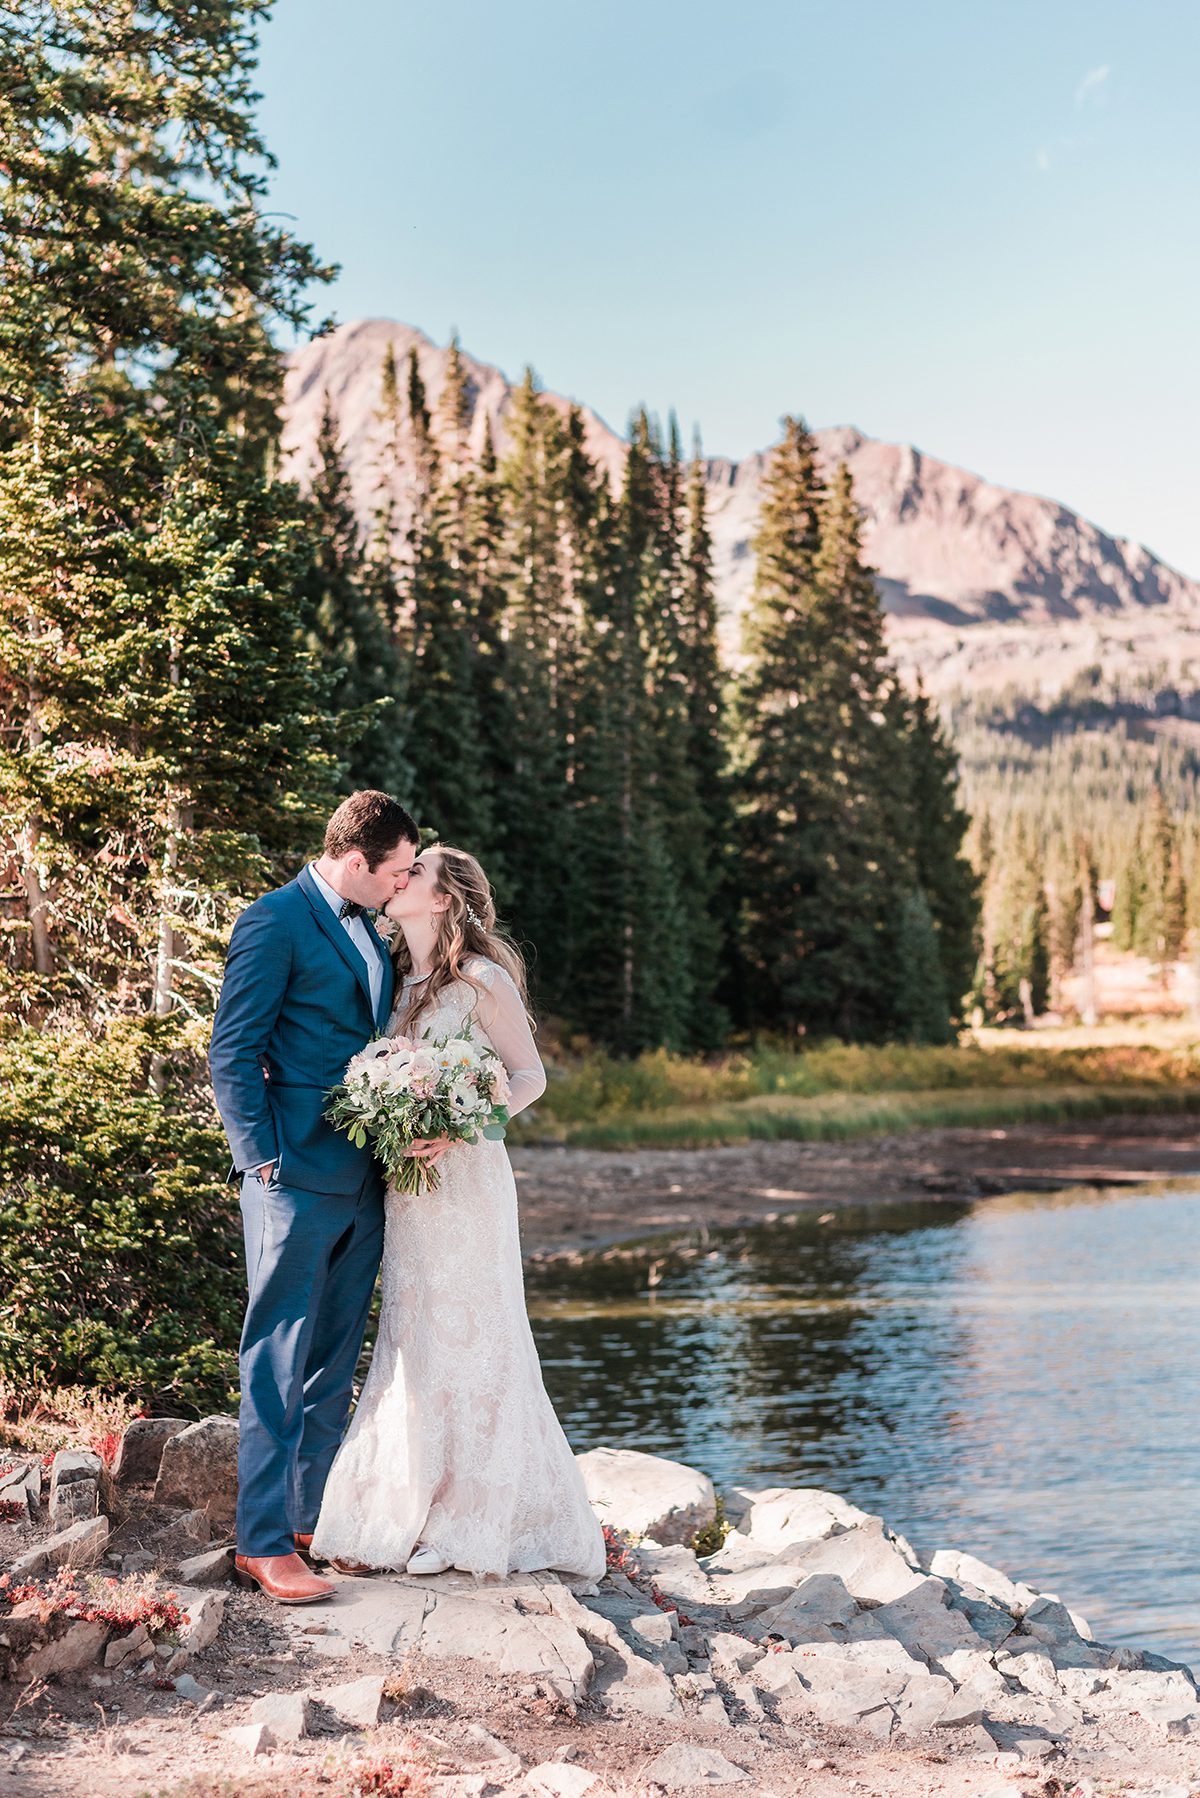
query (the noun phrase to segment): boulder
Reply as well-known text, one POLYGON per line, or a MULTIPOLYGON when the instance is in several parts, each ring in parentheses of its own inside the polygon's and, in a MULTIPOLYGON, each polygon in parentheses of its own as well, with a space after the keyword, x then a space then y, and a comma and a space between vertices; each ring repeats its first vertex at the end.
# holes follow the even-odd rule
POLYGON ((385 1679, 378 1676, 366 1676, 357 1680, 317 1691, 312 1695, 323 1705, 332 1710, 342 1721, 355 1727, 364 1728, 375 1727, 382 1719, 388 1703, 384 1696, 385 1679))
POLYGON ((110 1624, 69 1618, 60 1611, 45 1616, 37 1599, 30 1599, 13 1606, 0 1621, 0 1679, 26 1684, 39 1679, 62 1678, 69 1680, 82 1673, 97 1677, 93 1670, 101 1665, 110 1624))
POLYGON ((165 1443, 188 1427, 187 1420, 171 1418, 137 1418, 130 1423, 122 1437, 113 1469, 114 1482, 120 1487, 149 1484, 158 1478, 165 1443))
POLYGON ((204 1509, 215 1524, 232 1525, 236 1515, 238 1427, 236 1419, 224 1416, 212 1416, 172 1434, 165 1442, 154 1492, 155 1502, 204 1509))
POLYGON ((224 1593, 208 1591, 186 1605, 185 1620, 180 1629, 180 1646, 192 1656, 201 1653, 215 1642, 222 1621, 227 1600, 224 1593))
POLYGON ((173 1676, 174 1689, 178 1696, 199 1707, 207 1706, 216 1696, 213 1691, 196 1680, 190 1673, 183 1671, 173 1676))
POLYGON ((232 1576, 234 1551, 232 1547, 227 1546, 203 1552, 180 1562, 175 1570, 180 1581, 186 1585, 200 1588, 222 1584, 232 1576))
POLYGON ((599 1784, 599 1776, 588 1769, 575 1764, 551 1760, 526 1771, 524 1782, 527 1788, 536 1794, 545 1794, 547 1798, 581 1798, 599 1784))
POLYGON ((947 1607, 947 1588, 942 1580, 926 1575, 911 1591, 875 1609, 872 1620, 914 1654, 926 1659, 936 1659, 960 1649, 986 1650, 987 1645, 973 1629, 963 1614, 947 1607))
POLYGON ((793 1544, 822 1540, 844 1530, 851 1530, 874 1519, 836 1495, 814 1488, 772 1488, 754 1494, 736 1532, 767 1553, 774 1553, 793 1544))
POLYGON ((267 1725, 262 1722, 236 1726, 222 1730, 223 1738, 233 1746, 241 1749, 251 1757, 269 1752, 277 1746, 276 1740, 267 1725))
POLYGON ((1059 1601, 1049 1596, 1044 1595, 1036 1598, 1024 1614, 1019 1634, 1030 1637, 1048 1647, 1053 1655, 1058 1650, 1073 1648, 1091 1641, 1090 1633, 1084 1620, 1076 1617, 1059 1601))
POLYGON ((513 1600, 482 1602, 468 1593, 437 1594, 410 1642, 413 1651, 431 1657, 467 1657, 482 1661, 502 1673, 541 1675, 572 1701, 583 1696, 592 1675, 592 1658, 577 1628, 554 1615, 531 1613, 513 1600))
POLYGON ((850 1675, 865 1671, 888 1682, 888 1689, 898 1693, 915 1678, 929 1675, 924 1662, 911 1654, 897 1640, 880 1632, 879 1636, 854 1641, 804 1645, 793 1652, 791 1660, 803 1677, 808 1678, 807 1668, 820 1666, 826 1671, 820 1676, 826 1684, 839 1668, 850 1675))
POLYGON ((841 1578, 833 1574, 814 1573, 803 1579, 792 1594, 782 1603, 761 1613, 758 1621, 767 1634, 781 1636, 794 1644, 809 1640, 813 1625, 824 1626, 847 1623, 857 1614, 858 1606, 841 1578))
POLYGON ((879 1740, 888 1741, 897 1720, 892 1700, 899 1700, 908 1681, 885 1670, 872 1670, 866 1666, 847 1667, 845 1663, 831 1657, 812 1660, 798 1658, 795 1664, 803 1683, 806 1702, 821 1720, 834 1726, 859 1730, 879 1740))
POLYGON ((1041 1645, 1019 1637, 1010 1637, 1007 1643, 996 1652, 995 1663, 998 1671, 1004 1678, 1016 1680, 1025 1692, 1038 1696, 1052 1698, 1060 1696, 1062 1690, 1057 1671, 1050 1656, 1041 1645))
POLYGON ((984 1723, 986 1708, 986 1698, 981 1691, 970 1684, 966 1684, 950 1695, 933 1721, 936 1727, 946 1729, 960 1729, 984 1723))
POLYGON ((784 1652, 770 1652, 752 1669, 751 1682, 755 1689, 769 1694, 778 1699, 798 1696, 803 1689, 790 1653, 784 1652))
POLYGON ((0 1500, 24 1507, 25 1518, 35 1514, 39 1503, 41 1487, 41 1464, 35 1459, 19 1461, 9 1467, 7 1471, 0 1474, 0 1500))
POLYGON ((883 1604, 902 1597, 920 1587, 926 1577, 908 1561, 898 1539, 891 1536, 879 1519, 870 1518, 857 1527, 829 1537, 803 1554, 803 1566, 809 1572, 837 1575, 854 1599, 873 1604, 883 1604))
POLYGON ((938 1675, 921 1672, 913 1675, 893 1702, 896 1715, 896 1729, 907 1736, 921 1735, 936 1725, 946 1705, 954 1698, 954 1689, 950 1680, 938 1675))
POLYGON ((590 1652, 594 1670, 590 1690, 592 1696, 617 1715, 639 1714, 657 1716, 678 1715, 679 1705, 671 1680, 662 1667, 631 1651, 611 1621, 592 1612, 589 1606, 583 1627, 592 1646, 590 1652))
POLYGON ((195 1509, 182 1514, 154 1533, 147 1544, 147 1548, 157 1562, 170 1565, 192 1556, 212 1541, 211 1521, 206 1510, 195 1509))
POLYGON ((93 1518, 99 1513, 102 1464, 99 1455, 83 1450, 60 1450, 55 1454, 51 1470, 49 1497, 49 1515, 51 1523, 56 1529, 64 1529, 79 1520, 93 1518))
POLYGON ((109 1535, 108 1518, 99 1516, 80 1520, 61 1532, 29 1550, 14 1563, 9 1570, 14 1584, 20 1583, 23 1579, 40 1575, 59 1567, 91 1567, 100 1559, 109 1535))
POLYGON ((719 1785, 739 1783, 750 1778, 747 1773, 715 1750, 693 1743, 677 1742, 662 1750, 642 1770, 642 1778, 645 1782, 671 1789, 708 1785, 719 1785))
POLYGON ((766 1651, 761 1644, 731 1632, 717 1631, 709 1639, 709 1651, 715 1664, 730 1667, 741 1673, 749 1672, 763 1657, 766 1651))
POLYGON ((146 1658, 154 1653, 154 1645, 149 1632, 144 1624, 138 1624, 125 1635, 110 1640, 104 1652, 104 1665, 106 1669, 114 1669, 132 1660, 146 1658))
POLYGON ((669 1676, 688 1672, 688 1657, 674 1635, 673 1615, 657 1610, 632 1617, 627 1626, 627 1639, 635 1652, 655 1661, 669 1676))
POLYGON ((977 1595, 999 1606, 1018 1620, 1038 1596, 1028 1586, 1016 1584, 1007 1575, 969 1554, 951 1550, 938 1550, 928 1559, 928 1571, 935 1576, 955 1583, 971 1595, 977 1595))
POLYGON ((644 1541, 634 1552, 639 1566, 665 1595, 687 1608, 689 1604, 711 1604, 723 1601, 692 1551, 683 1545, 662 1545, 644 1541))
POLYGON ((250 1710, 249 1723, 265 1727, 277 1743, 297 1741, 311 1734, 316 1717, 313 1698, 306 1692, 269 1694, 255 1701, 250 1710))
POLYGON ((699 1530, 715 1520, 716 1500, 712 1480, 697 1470, 671 1460, 631 1450, 599 1448, 577 1457, 588 1497, 601 1522, 637 1538, 647 1537, 661 1544, 688 1544, 699 1530))

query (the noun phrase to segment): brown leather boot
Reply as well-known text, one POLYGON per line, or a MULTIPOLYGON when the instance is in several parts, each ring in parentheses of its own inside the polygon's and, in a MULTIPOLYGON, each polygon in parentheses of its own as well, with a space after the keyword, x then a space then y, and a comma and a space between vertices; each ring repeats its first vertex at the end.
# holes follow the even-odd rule
POLYGON ((272 1600, 284 1604, 302 1604, 318 1602, 332 1597, 335 1589, 331 1583, 314 1575, 305 1565, 297 1553, 260 1557, 235 1556, 235 1579, 244 1587, 257 1587, 272 1600))
POLYGON ((313 1534, 296 1532, 294 1536, 296 1551, 308 1566, 314 1566, 323 1561, 324 1557, 313 1557, 312 1550, 313 1534))

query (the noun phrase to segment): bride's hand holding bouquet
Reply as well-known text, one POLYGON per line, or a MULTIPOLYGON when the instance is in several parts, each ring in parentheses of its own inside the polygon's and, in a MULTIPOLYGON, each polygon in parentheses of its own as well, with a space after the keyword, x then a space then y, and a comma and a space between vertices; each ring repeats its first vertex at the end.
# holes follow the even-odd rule
POLYGON ((332 1089, 324 1115, 335 1127, 344 1131, 359 1148, 371 1142, 390 1182, 401 1192, 415 1194, 441 1185, 434 1159, 423 1152, 432 1141, 476 1143, 479 1139, 504 1140, 510 1094, 504 1063, 490 1046, 477 1044, 467 1023, 457 1035, 436 1041, 398 1036, 376 1039, 350 1059, 342 1081, 332 1089))

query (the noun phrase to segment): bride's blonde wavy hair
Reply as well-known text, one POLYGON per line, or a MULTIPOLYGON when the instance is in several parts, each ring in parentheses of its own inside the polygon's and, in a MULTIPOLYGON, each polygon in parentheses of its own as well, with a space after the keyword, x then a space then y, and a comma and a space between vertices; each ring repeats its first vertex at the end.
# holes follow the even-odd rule
MULTIPOLYGON (((517 946, 498 928, 494 898, 488 878, 478 860, 468 852, 450 845, 432 843, 427 853, 439 856, 434 891, 450 900, 440 916, 433 951, 433 968, 402 1028, 411 1034, 423 1014, 432 1009, 439 994, 458 979, 482 992, 485 986, 462 965, 472 956, 481 956, 499 965, 510 975, 528 1011, 526 963, 517 946)), ((411 972, 411 957, 402 931, 398 929, 391 947, 397 982, 411 972)))

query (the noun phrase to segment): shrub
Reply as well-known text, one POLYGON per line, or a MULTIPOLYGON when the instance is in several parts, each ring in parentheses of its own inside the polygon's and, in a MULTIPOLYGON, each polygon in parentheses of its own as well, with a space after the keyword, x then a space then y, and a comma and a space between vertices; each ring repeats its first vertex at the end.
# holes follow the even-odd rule
POLYGON ((204 1077, 200 1039, 169 1021, 117 1019, 98 1037, 79 1030, 41 1034, 28 1027, 13 1029, 0 1045, 0 1378, 19 1390, 79 1386, 130 1396, 150 1408, 209 1409, 227 1405, 234 1382, 243 1293, 238 1212, 232 1189, 221 1182, 228 1158, 204 1077), (153 1057, 164 1075, 161 1095, 149 1085, 153 1057))

